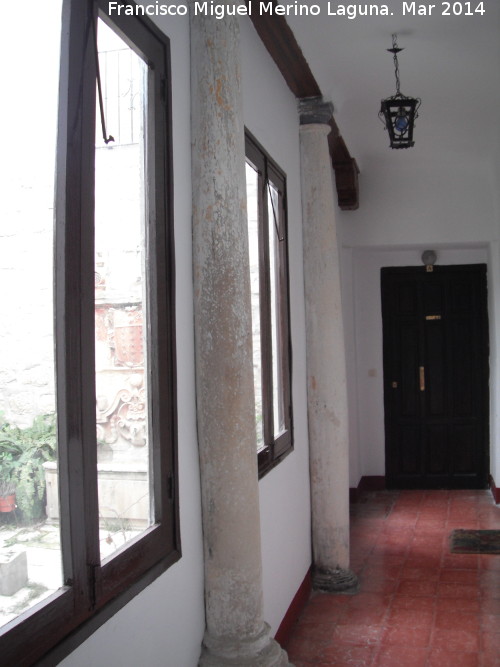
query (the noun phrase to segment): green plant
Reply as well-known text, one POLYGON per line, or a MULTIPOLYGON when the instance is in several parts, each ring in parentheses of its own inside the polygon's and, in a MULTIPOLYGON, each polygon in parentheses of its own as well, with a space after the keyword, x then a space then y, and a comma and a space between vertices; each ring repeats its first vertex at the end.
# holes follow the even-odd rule
POLYGON ((8 479, 4 479, 0 478, 0 498, 5 498, 15 493, 16 487, 15 481, 8 479))
POLYGON ((0 496, 4 497, 15 492, 16 481, 15 480, 17 468, 19 464, 19 459, 22 450, 11 435, 10 431, 11 427, 5 421, 1 412, 0 415, 0 496))
POLYGON ((16 501, 25 521, 32 523, 42 518, 44 510, 45 486, 45 479, 43 463, 56 458, 56 424, 54 415, 38 415, 30 427, 24 428, 9 424, 0 415, 0 462, 1 476, 4 481, 15 485, 16 501))

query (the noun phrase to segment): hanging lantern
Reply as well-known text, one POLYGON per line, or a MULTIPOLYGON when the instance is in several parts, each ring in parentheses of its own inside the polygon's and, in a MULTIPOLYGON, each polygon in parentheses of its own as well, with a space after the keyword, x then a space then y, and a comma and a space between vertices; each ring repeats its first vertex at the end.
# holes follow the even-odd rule
POLYGON ((381 101, 381 108, 379 112, 379 116, 389 134, 391 148, 407 148, 414 145, 413 137, 414 121, 418 116, 418 112, 421 102, 420 98, 413 98, 403 95, 400 91, 399 68, 397 54, 404 49, 397 47, 397 34, 392 35, 393 44, 392 48, 387 50, 392 53, 395 67, 396 89, 395 95, 381 101))

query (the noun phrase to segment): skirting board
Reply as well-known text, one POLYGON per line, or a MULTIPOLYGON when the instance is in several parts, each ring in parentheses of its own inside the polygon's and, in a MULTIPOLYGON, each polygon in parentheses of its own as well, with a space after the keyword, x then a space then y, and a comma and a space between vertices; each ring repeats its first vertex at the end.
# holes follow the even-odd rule
POLYGON ((292 631, 294 624, 300 615, 310 597, 312 590, 312 585, 311 568, 310 568, 292 601, 276 633, 275 638, 278 643, 282 646, 286 645, 292 631))
MULTIPOLYGON (((385 476, 363 476, 360 481, 357 487, 349 489, 349 498, 351 503, 354 503, 358 501, 361 493, 369 491, 376 491, 385 489, 385 476)), ((490 473, 489 478, 489 486, 496 504, 500 504, 500 489, 496 485, 492 475, 490 473)))
POLYGON ((358 502, 360 495, 364 492, 385 490, 385 476, 362 476, 357 487, 349 489, 349 497, 350 503, 358 502))
POLYGON ((496 485, 493 477, 490 473, 489 479, 489 483, 490 487, 494 500, 496 504, 500 504, 500 490, 496 485))

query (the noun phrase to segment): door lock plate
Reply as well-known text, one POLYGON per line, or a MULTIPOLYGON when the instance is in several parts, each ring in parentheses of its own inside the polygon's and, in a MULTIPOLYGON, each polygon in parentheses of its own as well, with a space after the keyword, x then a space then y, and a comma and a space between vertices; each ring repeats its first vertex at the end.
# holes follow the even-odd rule
POLYGON ((425 391, 425 370, 424 366, 420 366, 419 369, 420 390, 421 392, 425 391))

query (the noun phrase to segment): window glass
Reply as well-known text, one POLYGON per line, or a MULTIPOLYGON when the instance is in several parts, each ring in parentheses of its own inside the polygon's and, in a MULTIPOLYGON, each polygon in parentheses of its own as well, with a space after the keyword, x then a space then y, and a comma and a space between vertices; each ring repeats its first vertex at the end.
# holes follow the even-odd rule
POLYGON ((259 220, 258 187, 259 183, 258 172, 247 162, 246 167, 247 207, 247 214, 249 246, 251 301, 253 358, 255 401, 255 413, 257 436, 257 451, 261 450, 264 446, 263 417, 261 339, 260 308, 260 278, 259 255, 259 220))
POLYGON ((29 17, 18 30, 12 29, 19 24, 19 5, 7 2, 2 8, 2 22, 5 27, 0 42, 0 54, 3 102, 0 106, 0 122, 2 129, 2 180, 0 204, 0 292, 2 296, 2 313, 0 323, 0 626, 5 624, 55 591, 62 585, 62 574, 59 519, 54 356, 53 291, 54 186, 58 100, 58 82, 62 0, 41 3, 37 0, 23 0, 22 13, 29 17))
POLYGON ((145 259, 145 177, 145 133, 147 68, 144 63, 104 22, 98 20, 98 40, 103 106, 107 134, 114 138, 107 143, 103 139, 99 109, 96 125, 95 186, 95 280, 96 382, 96 407, 98 458, 98 490, 101 557, 108 556, 150 524, 149 443, 149 425, 150 415, 147 384, 149 356, 147 336, 147 287, 145 259))
POLYGON ((273 434, 275 438, 285 430, 284 409, 283 380, 281 372, 281 364, 283 344, 281 326, 281 296, 279 288, 280 282, 280 244, 284 240, 280 235, 280 218, 278 190, 270 181, 268 187, 268 208, 270 220, 269 229, 270 286, 270 313, 271 335, 272 367, 273 397, 273 434))

